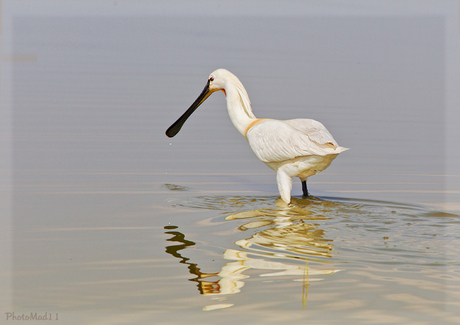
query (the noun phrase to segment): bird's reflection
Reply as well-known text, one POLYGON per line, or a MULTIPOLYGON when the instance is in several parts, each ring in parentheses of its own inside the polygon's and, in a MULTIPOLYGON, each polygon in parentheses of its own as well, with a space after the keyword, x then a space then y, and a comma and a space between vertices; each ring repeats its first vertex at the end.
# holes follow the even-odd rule
POLYGON ((215 276, 217 276, 217 273, 203 273, 197 265, 196 263, 192 263, 188 262, 190 259, 181 255, 179 251, 191 246, 195 246, 195 242, 191 241, 185 239, 185 235, 178 231, 171 231, 179 227, 169 225, 164 227, 167 231, 164 234, 169 234, 174 236, 166 241, 178 242, 182 243, 178 245, 166 246, 166 252, 170 254, 179 259, 180 259, 180 263, 187 264, 190 273, 196 277, 188 280, 195 282, 198 282, 198 289, 201 294, 207 294, 213 292, 215 287, 213 282, 209 283, 200 279, 215 276))
MULTIPOLYGON (((280 200, 271 203, 270 208, 264 207, 225 216, 225 220, 238 222, 237 229, 242 232, 250 230, 252 234, 248 238, 237 240, 235 248, 227 248, 223 254, 223 258, 228 261, 218 272, 210 273, 202 272, 196 264, 191 262, 178 251, 196 244, 186 239, 176 226, 166 226, 166 234, 173 235, 167 241, 180 243, 166 247, 166 252, 180 259, 180 263, 188 264, 189 272, 195 277, 189 280, 197 283, 199 292, 204 295, 221 295, 238 293, 244 285, 244 279, 248 278, 247 271, 251 269, 262 270, 260 277, 291 276, 299 276, 298 281, 303 281, 304 289, 303 303, 306 304, 306 296, 308 292, 309 281, 320 280, 314 276, 332 274, 340 270, 317 267, 324 265, 331 256, 333 248, 333 240, 326 237, 324 230, 320 228, 318 221, 328 219, 327 210, 330 202, 314 198, 308 200, 297 199, 289 206, 280 200), (316 267, 308 267, 308 262, 314 263, 316 267)), ((231 198, 226 201, 232 206, 241 208, 248 199, 231 198)), ((213 205, 208 196, 205 201, 207 205, 213 205)), ((222 198, 215 198, 218 203, 222 205, 222 198)))

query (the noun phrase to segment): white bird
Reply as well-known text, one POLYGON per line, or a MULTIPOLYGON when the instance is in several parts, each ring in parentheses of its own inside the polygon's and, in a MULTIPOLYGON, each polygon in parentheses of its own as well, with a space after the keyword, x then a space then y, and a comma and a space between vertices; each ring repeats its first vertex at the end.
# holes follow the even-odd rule
POLYGON ((165 131, 168 137, 173 137, 178 133, 185 122, 196 109, 214 92, 221 90, 226 96, 228 112, 231 120, 236 129, 246 138, 255 155, 270 168, 277 172, 277 184, 282 200, 289 204, 291 199, 292 177, 299 177, 302 183, 303 196, 308 197, 307 178, 320 172, 327 168, 339 153, 348 149, 339 146, 327 129, 320 122, 310 119, 295 119, 289 120, 261 119, 256 118, 252 111, 248 94, 239 79, 232 73, 224 69, 218 69, 211 73, 205 87, 200 95, 185 113, 165 131))

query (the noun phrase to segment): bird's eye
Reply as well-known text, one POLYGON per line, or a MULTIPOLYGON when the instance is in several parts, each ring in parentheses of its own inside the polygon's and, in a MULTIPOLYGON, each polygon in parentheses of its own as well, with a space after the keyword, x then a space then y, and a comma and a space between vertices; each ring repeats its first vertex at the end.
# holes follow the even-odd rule
POLYGON ((211 77, 209 79, 210 82, 214 81, 214 79, 215 78, 211 77))

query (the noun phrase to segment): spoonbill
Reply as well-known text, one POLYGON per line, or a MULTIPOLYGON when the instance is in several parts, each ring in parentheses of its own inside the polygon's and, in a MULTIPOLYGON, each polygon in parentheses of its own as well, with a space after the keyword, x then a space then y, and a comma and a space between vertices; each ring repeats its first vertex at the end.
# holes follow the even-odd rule
POLYGON ((320 122, 310 119, 279 120, 262 118, 256 118, 252 111, 248 95, 243 85, 235 75, 224 69, 217 69, 209 75, 206 85, 200 95, 181 117, 167 129, 166 134, 170 138, 175 136, 180 130, 185 122, 191 115, 213 92, 221 91, 226 95, 228 113, 234 126, 246 139, 257 158, 263 162, 270 168, 277 172, 277 184, 282 200, 288 204, 291 202, 292 177, 299 177, 302 184, 303 197, 308 197, 307 178, 325 170, 340 153, 348 148, 340 147, 326 128, 320 122))

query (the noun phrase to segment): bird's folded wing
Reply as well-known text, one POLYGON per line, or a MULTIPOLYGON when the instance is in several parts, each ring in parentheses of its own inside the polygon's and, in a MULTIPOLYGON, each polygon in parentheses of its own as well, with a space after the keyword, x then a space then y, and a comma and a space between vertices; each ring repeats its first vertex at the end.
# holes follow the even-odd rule
POLYGON ((330 154, 337 154, 347 149, 338 146, 328 131, 319 122, 312 120, 291 120, 287 121, 267 120, 254 125, 247 133, 247 139, 255 155, 263 162, 276 162, 288 160, 298 157, 314 155, 324 156, 330 154), (305 127, 302 123, 296 121, 309 121, 310 126, 305 127), (299 130, 300 126, 304 126, 304 130, 299 130))
POLYGON ((323 124, 315 120, 309 119, 294 119, 292 120, 288 120, 282 121, 288 124, 305 134, 313 141, 319 144, 323 144, 324 145, 329 144, 338 148, 338 144, 323 124))

